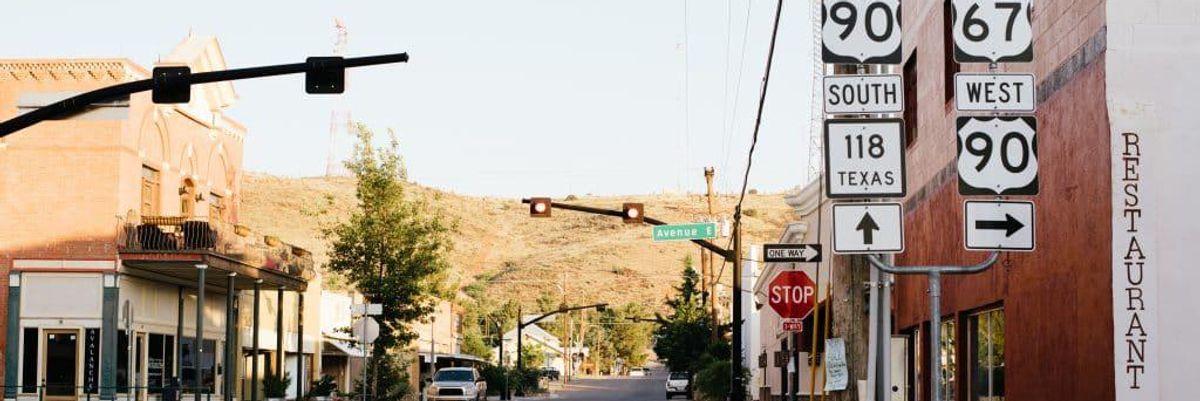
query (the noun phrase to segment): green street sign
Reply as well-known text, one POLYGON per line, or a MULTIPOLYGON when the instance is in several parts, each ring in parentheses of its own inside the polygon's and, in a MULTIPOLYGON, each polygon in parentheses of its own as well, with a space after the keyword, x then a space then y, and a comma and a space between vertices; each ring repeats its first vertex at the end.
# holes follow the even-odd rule
POLYGON ((654 226, 652 229, 652 237, 655 242, 697 240, 710 239, 716 238, 718 233, 717 223, 696 223, 654 226))

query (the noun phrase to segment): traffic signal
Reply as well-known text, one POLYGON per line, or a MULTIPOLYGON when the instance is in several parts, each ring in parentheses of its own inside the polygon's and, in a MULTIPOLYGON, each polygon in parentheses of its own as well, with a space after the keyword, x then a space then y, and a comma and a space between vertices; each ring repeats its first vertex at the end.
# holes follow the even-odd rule
POLYGON ((344 92, 345 88, 344 80, 345 78, 345 61, 343 57, 309 57, 306 61, 308 67, 305 76, 305 86, 307 94, 340 94, 344 92))
POLYGON ((530 201, 530 217, 551 217, 552 203, 551 198, 532 198, 530 201))
POLYGON ((152 102, 156 104, 163 104, 186 103, 190 102, 190 84, 188 81, 190 77, 190 68, 186 66, 159 66, 152 70, 153 81, 152 94, 152 102))
POLYGON ((623 203, 623 222, 629 224, 640 224, 643 222, 644 210, 644 205, 641 203, 623 203))

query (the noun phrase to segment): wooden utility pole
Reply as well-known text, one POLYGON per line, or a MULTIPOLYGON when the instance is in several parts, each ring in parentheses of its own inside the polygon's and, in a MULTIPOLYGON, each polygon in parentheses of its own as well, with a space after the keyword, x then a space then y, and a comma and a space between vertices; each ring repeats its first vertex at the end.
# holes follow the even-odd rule
POLYGON ((833 275, 831 284, 832 288, 831 302, 834 316, 831 335, 843 338, 846 348, 846 358, 848 373, 848 385, 845 391, 828 392, 831 401, 845 401, 860 400, 863 395, 857 394, 857 380, 866 379, 867 375, 868 347, 868 336, 867 297, 863 289, 863 283, 870 281, 870 267, 864 256, 858 256, 831 258, 830 269, 837 269, 838 273, 833 275))
MULTIPOLYGON (((716 329, 718 320, 718 303, 716 299, 715 284, 719 278, 715 277, 713 262, 714 258, 712 252, 708 250, 701 249, 702 281, 702 292, 707 294, 706 301, 709 307, 710 318, 713 324, 710 340, 715 343, 718 338, 718 330, 716 329)), ((714 200, 715 196, 713 188, 713 181, 715 174, 715 168, 707 166, 704 170, 704 175, 707 187, 707 198, 708 214, 710 218, 716 219, 714 200)))

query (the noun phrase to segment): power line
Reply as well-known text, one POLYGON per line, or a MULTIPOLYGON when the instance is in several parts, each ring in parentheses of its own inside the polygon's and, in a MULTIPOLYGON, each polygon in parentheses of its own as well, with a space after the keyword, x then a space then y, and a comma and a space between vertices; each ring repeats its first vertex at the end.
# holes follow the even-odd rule
MULTIPOLYGON (((752 8, 752 4, 751 0, 747 0, 746 5, 746 10, 743 25, 742 43, 740 49, 740 59, 737 71, 737 77, 734 89, 733 106, 731 116, 728 121, 728 127, 722 127, 726 129, 725 142, 725 156, 722 168, 727 172, 732 148, 731 144, 733 132, 736 125, 737 116, 740 100, 740 89, 742 85, 742 79, 744 75, 744 68, 746 57, 746 50, 748 42, 749 24, 752 8)), ((728 183, 728 175, 724 175, 722 179, 728 183)))
POLYGON ((752 166, 753 156, 758 140, 769 82, 777 38, 778 30, 780 23, 783 0, 778 0, 776 11, 763 79, 761 87, 756 119, 753 131, 751 144, 748 153, 746 166, 741 190, 738 202, 734 211, 734 229, 738 230, 741 224, 742 208, 748 185, 748 180, 752 166))

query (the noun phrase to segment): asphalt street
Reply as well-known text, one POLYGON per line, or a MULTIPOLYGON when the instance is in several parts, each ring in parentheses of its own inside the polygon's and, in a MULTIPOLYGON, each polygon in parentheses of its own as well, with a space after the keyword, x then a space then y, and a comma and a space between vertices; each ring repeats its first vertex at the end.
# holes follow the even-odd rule
MULTIPOLYGON (((667 377, 666 371, 660 368, 652 370, 650 375, 643 377, 604 377, 575 379, 563 387, 555 394, 541 399, 571 401, 656 401, 665 399, 665 381, 667 377)), ((674 400, 685 400, 684 396, 675 396, 674 400)))

